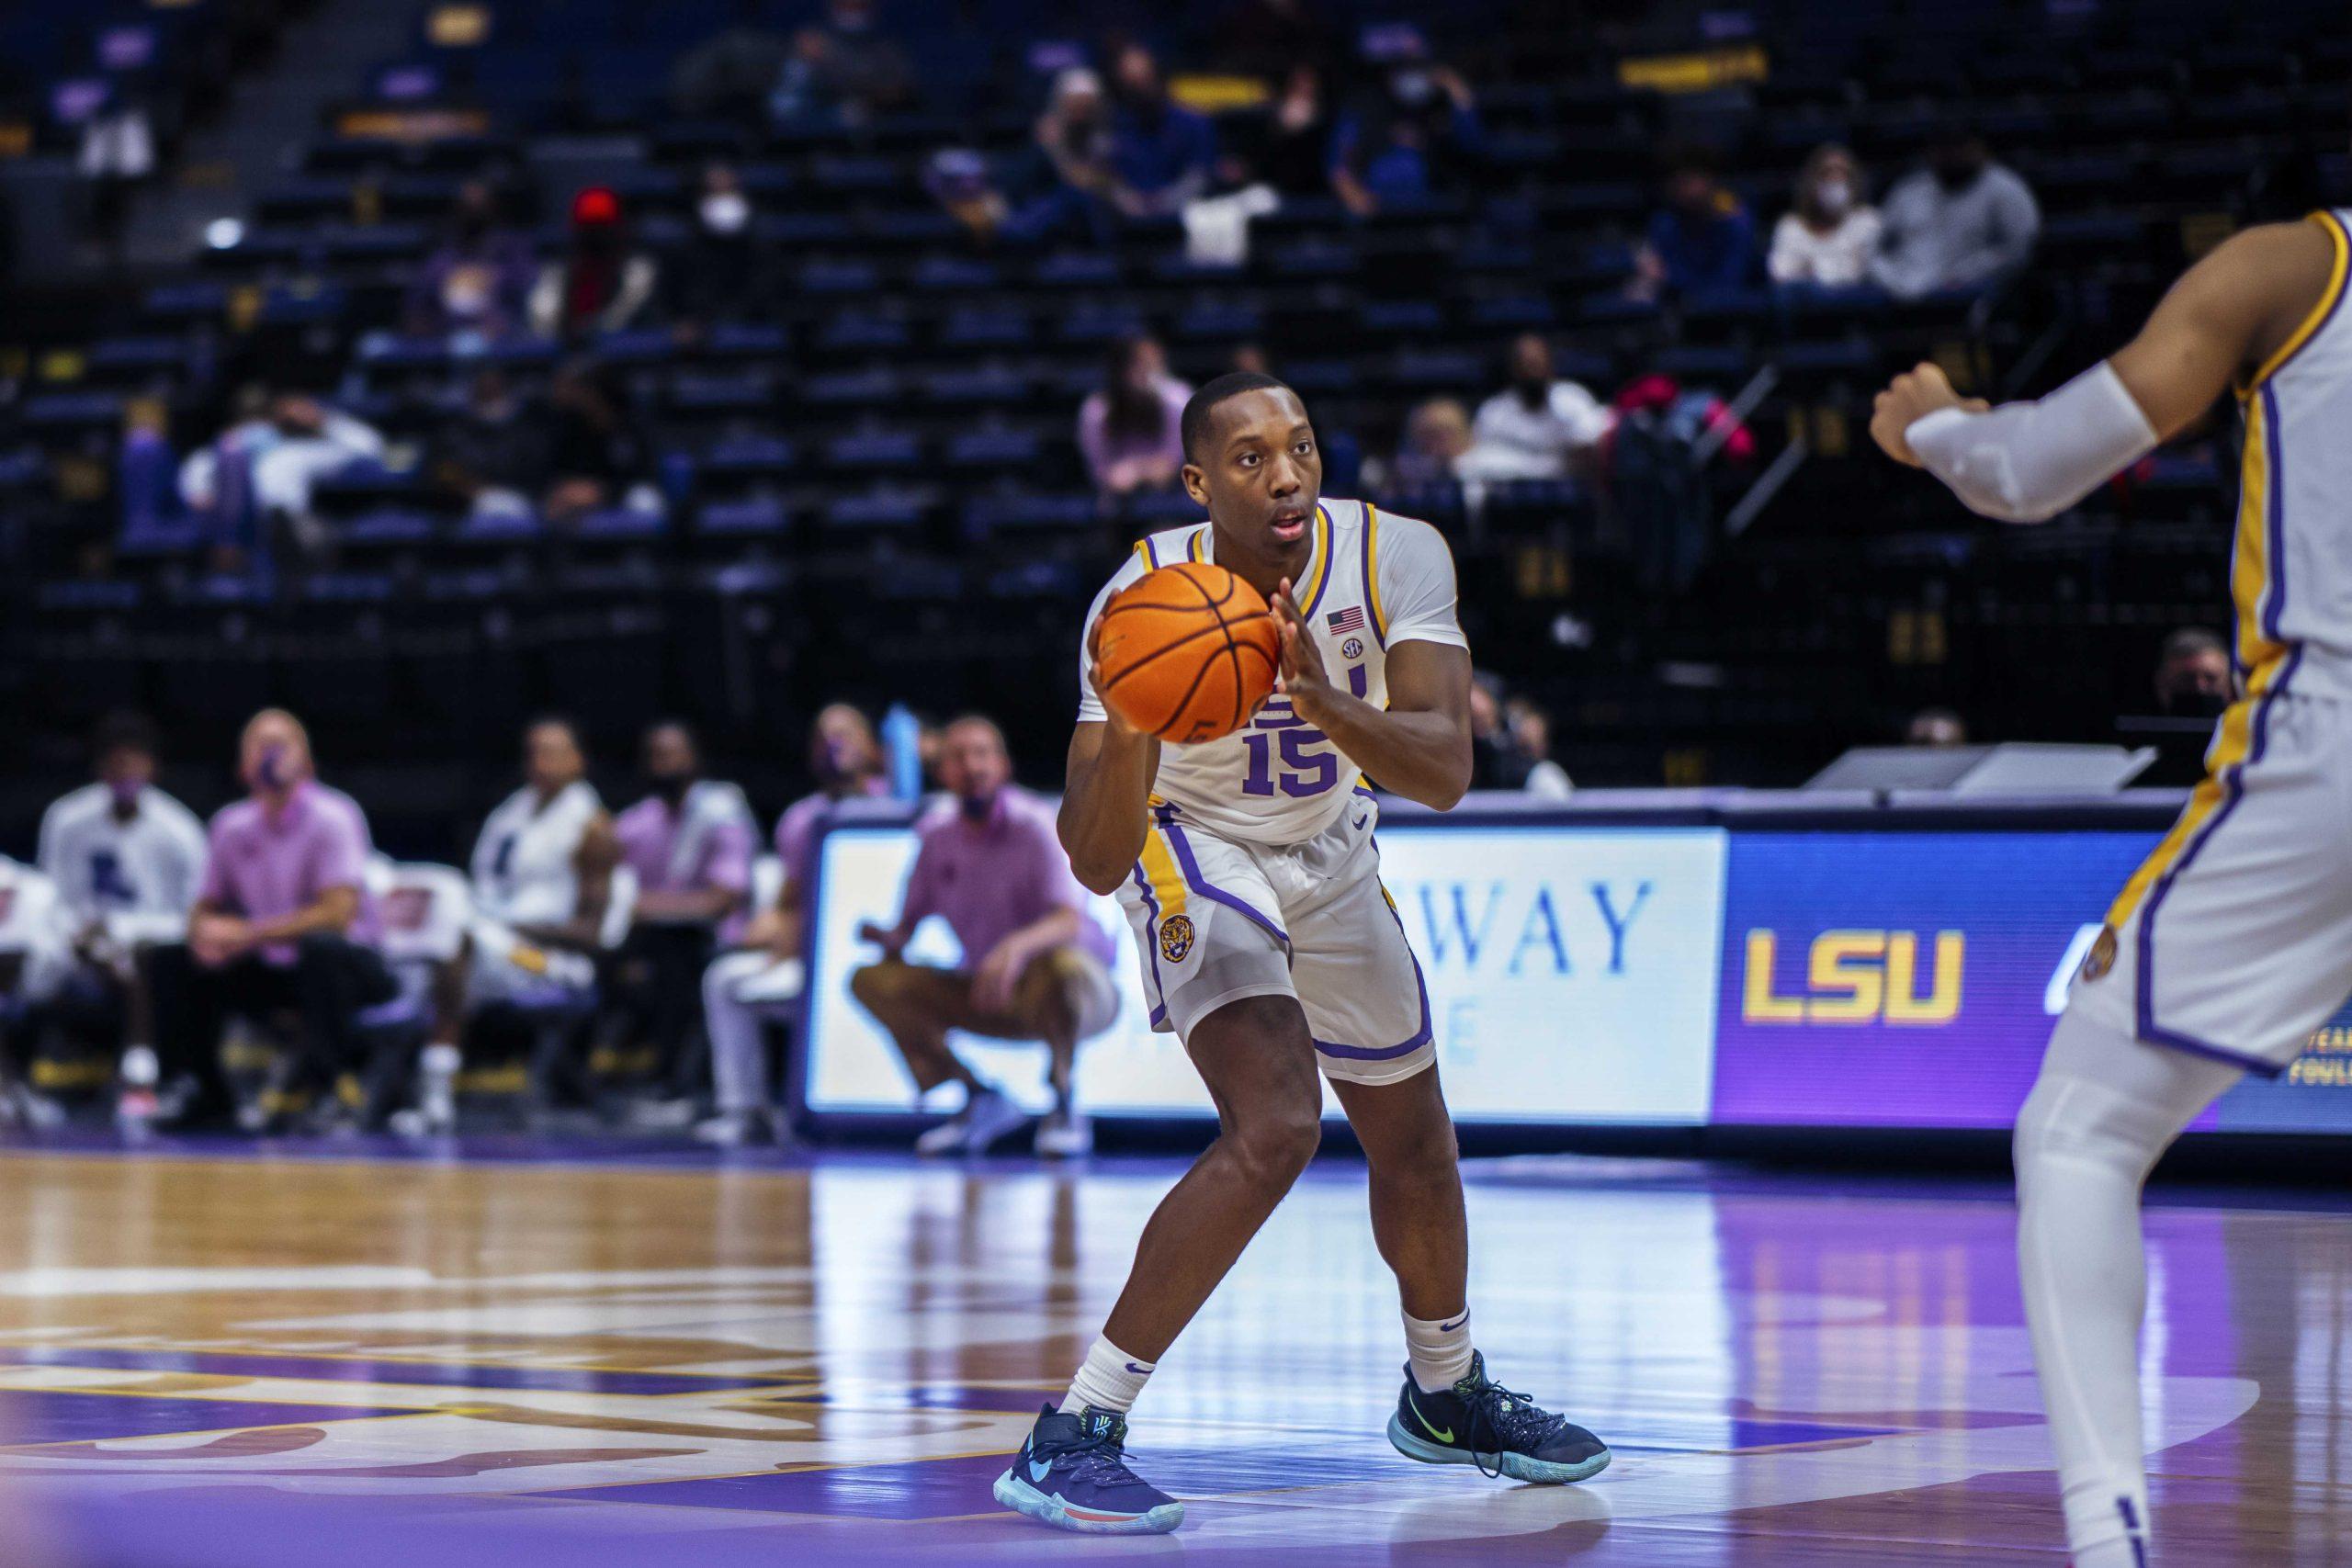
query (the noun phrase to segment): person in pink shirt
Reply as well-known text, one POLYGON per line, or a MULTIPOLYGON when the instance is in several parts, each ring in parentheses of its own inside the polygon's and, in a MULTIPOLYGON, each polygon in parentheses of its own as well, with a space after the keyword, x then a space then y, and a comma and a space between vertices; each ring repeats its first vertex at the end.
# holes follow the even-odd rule
POLYGON ((226 1017, 294 1011, 301 1020, 301 1037, 283 1089, 322 1089, 359 1059, 357 1014, 393 997, 397 984, 374 947, 379 919, 365 884, 372 843, 364 813, 349 796, 317 782, 307 730, 289 712, 267 708, 248 722, 241 741, 239 771, 250 795, 218 812, 209 824, 205 868, 185 942, 155 949, 150 969, 163 1073, 193 1085, 172 1119, 180 1127, 223 1122, 234 1108, 217 1055, 226 1017))
POLYGON ((1091 1129, 1072 1102, 1072 1072, 1077 1045, 1114 1022, 1119 1003, 1109 968, 1113 941, 1092 916, 1058 840, 1053 806, 1012 784, 1012 764, 1002 733, 987 718, 970 715, 951 722, 941 737, 938 772, 952 798, 933 807, 917 825, 918 848, 897 922, 888 929, 867 922, 859 936, 880 946, 881 960, 852 973, 851 992, 889 1032, 921 1092, 954 1080, 966 1087, 965 1109, 917 1140, 920 1153, 979 1152, 1028 1120, 1016 1104, 965 1065, 946 1042, 951 1029, 1002 1039, 1044 1041, 1056 1107, 1037 1130, 1037 1152, 1050 1156, 1081 1155, 1091 1150, 1091 1129), (901 955, 917 927, 931 915, 943 917, 961 945, 964 960, 953 969, 911 964, 901 955))
POLYGON ((684 723, 664 720, 645 731, 641 753, 649 794, 617 816, 613 825, 623 864, 634 871, 638 888, 631 927, 609 976, 608 995, 639 1040, 653 1046, 666 1086, 680 1092, 699 1066, 688 1059, 688 1046, 697 1041, 699 980, 717 946, 733 942, 743 923, 757 840, 756 824, 742 791, 734 784, 706 779, 695 735, 684 723))
POLYGON ((705 972, 702 986, 705 1022, 711 1048, 715 1114, 694 1129, 696 1138, 721 1147, 757 1140, 788 1143, 790 1134, 775 1107, 770 1082, 763 1023, 798 1000, 805 983, 803 955, 808 897, 814 886, 812 852, 821 828, 843 802, 889 796, 884 753, 869 718, 854 705, 835 702, 819 712, 809 734, 809 766, 820 787, 786 809, 775 831, 775 847, 786 873, 775 904, 755 913, 739 938, 739 949, 718 957, 705 972))

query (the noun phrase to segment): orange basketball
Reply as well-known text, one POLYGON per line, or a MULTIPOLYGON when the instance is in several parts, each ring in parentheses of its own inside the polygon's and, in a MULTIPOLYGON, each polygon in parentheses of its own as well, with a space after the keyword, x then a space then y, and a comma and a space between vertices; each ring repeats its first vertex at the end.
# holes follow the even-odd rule
POLYGON ((1151 571, 1111 598, 1095 625, 1093 644, 1100 698, 1125 723, 1170 742, 1190 744, 1214 740, 1243 728, 1273 690, 1279 663, 1279 633, 1266 602, 1256 590, 1222 566, 1188 561, 1151 571))

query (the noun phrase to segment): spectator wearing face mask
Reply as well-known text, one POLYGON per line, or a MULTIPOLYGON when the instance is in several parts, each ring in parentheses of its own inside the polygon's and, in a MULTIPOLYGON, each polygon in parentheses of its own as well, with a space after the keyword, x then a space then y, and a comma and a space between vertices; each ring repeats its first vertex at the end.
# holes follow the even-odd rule
POLYGON ((1131 217, 1172 215, 1207 189, 1216 152, 1215 133, 1206 117, 1175 104, 1170 95, 1156 57, 1140 44, 1128 44, 1118 51, 1114 62, 1110 160, 1116 182, 1113 197, 1123 212, 1131 217))
POLYGON ((1846 288, 1866 282, 1880 243, 1883 226, 1878 211, 1865 201, 1862 172, 1850 152, 1837 144, 1824 144, 1808 156, 1797 180, 1792 206, 1776 223, 1768 262, 1770 275, 1778 285, 1846 288))
POLYGON ((786 874, 774 906, 756 912, 737 937, 735 950, 718 957, 705 972, 702 987, 706 1025, 711 1047, 716 1114, 694 1129, 698 1140, 730 1148, 752 1141, 787 1142, 790 1134, 776 1107, 769 1072, 763 1022, 787 1011, 802 994, 807 922, 815 883, 815 847, 827 823, 845 802, 889 797, 884 753, 872 724, 858 708, 840 702, 822 709, 811 728, 808 760, 820 788, 786 808, 773 840, 786 874))
POLYGON ((2235 677, 2228 647, 2221 637, 2200 626, 2173 631, 2163 645, 2151 684, 2158 724, 2125 723, 2131 743, 2142 743, 2153 732, 2158 758, 2135 782, 2151 785, 2190 785, 2207 774, 2204 758, 2215 724, 2235 696, 2235 677))
POLYGON ((1593 452, 1613 426, 1613 418, 1608 408, 1578 383, 1555 376, 1551 346, 1540 333, 1525 333, 1513 342, 1508 362, 1509 385, 1480 405, 1473 430, 1473 445, 1455 463, 1456 473, 1465 482, 1569 478, 1577 464, 1593 452))
POLYGON ((976 1073, 947 1043, 951 1030, 996 1039, 1044 1041, 1056 1107, 1036 1134, 1036 1151, 1046 1156, 1080 1156, 1091 1150, 1091 1128, 1074 1102, 1073 1063, 1078 1043, 1107 1029, 1118 1012, 1117 992, 1108 968, 1114 949, 1107 932, 1092 918, 1057 837, 1053 806, 1014 785, 1003 736, 991 720, 969 715, 946 725, 940 741, 940 772, 950 795, 917 825, 918 848, 894 925, 863 924, 858 936, 880 948, 880 959, 851 975, 852 994, 892 1037, 920 1093, 956 1081, 966 1090, 964 1110, 917 1140, 919 1152, 978 1154, 1028 1120, 1012 1100, 976 1073), (944 919, 961 947, 961 961, 952 968, 909 962, 903 955, 919 925, 933 914, 944 919))
POLYGON ((714 164, 704 169, 696 198, 686 265, 682 268, 676 300, 678 317, 685 321, 698 324, 741 317, 752 311, 759 299, 759 260, 752 228, 753 207, 736 171, 725 164, 714 164))
POLYGON ((1738 291, 1748 284, 1756 258, 1752 216, 1718 177, 1713 154, 1693 144, 1670 149, 1664 159, 1663 206, 1651 219, 1644 245, 1636 254, 1634 295, 1645 299, 1692 298, 1738 291))
POLYGON ((484 181, 469 181, 459 188, 443 241, 428 258, 410 291, 406 314, 407 329, 414 334, 435 336, 470 333, 495 341, 523 327, 537 265, 527 237, 502 221, 495 189, 484 181))
POLYGON ((1332 138, 1329 173, 1329 186, 1351 212, 1363 218, 1397 203, 1408 203, 1457 186, 1464 171, 1483 150, 1483 130, 1469 85, 1456 71, 1432 62, 1419 32, 1410 28, 1381 28, 1374 45, 1380 74, 1338 122, 1332 138))
POLYGON ((1984 136, 1964 126, 1952 125, 1939 132, 1930 146, 1926 165, 1905 176, 1889 192, 1883 209, 1884 246, 1873 267, 1873 278, 1899 299, 1915 299, 1936 293, 1981 289, 2018 271, 2028 260, 2041 226, 2038 204, 2026 182, 2011 169, 1992 160, 1984 136))
POLYGON ((1025 242, 1047 241, 1077 232, 1107 242, 1121 202, 1121 181, 1113 163, 1114 146, 1110 112, 1099 76, 1092 70, 1071 66, 1055 76, 1046 104, 1034 129, 1033 173, 1021 186, 1026 195, 1004 222, 1008 237, 1025 242))
POLYGON ((615 967, 613 992, 620 1010, 673 1077, 684 1070, 686 1048, 698 1022, 699 980, 718 944, 731 942, 740 931, 750 886, 757 828, 739 786, 705 778, 696 739, 684 723, 664 720, 644 732, 641 763, 649 793, 616 818, 613 828, 623 863, 634 872, 639 888, 631 926, 615 967))

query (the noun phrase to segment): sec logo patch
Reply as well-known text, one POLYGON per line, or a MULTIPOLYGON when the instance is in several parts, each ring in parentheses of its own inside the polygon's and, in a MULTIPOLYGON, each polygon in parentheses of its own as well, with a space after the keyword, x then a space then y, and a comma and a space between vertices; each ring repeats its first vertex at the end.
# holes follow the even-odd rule
POLYGON ((1192 950, 1195 940, 1193 926, 1188 916, 1179 914, 1169 918, 1160 924, 1159 941, 1161 956, 1167 962, 1172 964, 1182 963, 1192 950))
POLYGON ((1362 658, 1364 650, 1361 639, 1351 637, 1343 644, 1341 649, 1344 658, 1352 660, 1362 658))
POLYGON ((2110 971, 2118 953, 2118 941, 2114 928, 2105 925, 2086 955, 2080 968, 2080 978, 2086 982, 2096 982, 2110 971))

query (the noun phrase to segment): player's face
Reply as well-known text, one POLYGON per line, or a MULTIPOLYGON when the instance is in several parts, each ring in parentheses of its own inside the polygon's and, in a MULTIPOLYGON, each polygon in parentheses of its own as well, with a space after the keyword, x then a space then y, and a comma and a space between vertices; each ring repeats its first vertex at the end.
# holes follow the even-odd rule
POLYGON ((1287 389, 1266 389, 1238 394, 1217 405, 1199 463, 1187 463, 1182 474, 1188 493, 1208 510, 1220 537, 1255 554, 1282 558, 1300 553, 1319 496, 1322 465, 1315 434, 1300 400, 1287 389))
POLYGON ((534 787, 548 792, 564 787, 583 774, 585 761, 570 728, 562 724, 544 724, 534 727, 526 737, 525 758, 526 776, 534 787))

